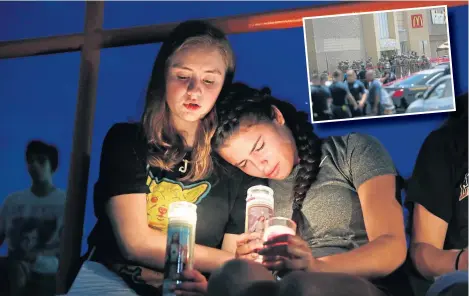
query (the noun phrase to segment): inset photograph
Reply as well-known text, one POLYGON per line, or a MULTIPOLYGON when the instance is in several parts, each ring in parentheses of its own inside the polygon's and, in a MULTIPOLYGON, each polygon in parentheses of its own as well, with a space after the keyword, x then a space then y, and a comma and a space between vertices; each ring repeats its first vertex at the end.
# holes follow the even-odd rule
POLYGON ((406 9, 303 18, 306 60, 308 68, 312 122, 352 120, 440 112, 455 111, 455 102, 451 60, 451 55, 446 6, 433 6, 416 9, 406 9))

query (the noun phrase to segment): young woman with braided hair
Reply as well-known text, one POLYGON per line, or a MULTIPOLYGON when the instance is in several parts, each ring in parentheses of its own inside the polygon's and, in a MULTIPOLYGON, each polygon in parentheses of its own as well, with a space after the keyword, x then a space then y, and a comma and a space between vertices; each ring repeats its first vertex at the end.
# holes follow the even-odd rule
POLYGON ((410 290, 405 277, 399 268, 406 258, 406 243, 402 209, 396 197, 396 172, 392 160, 383 146, 373 137, 355 133, 321 139, 314 132, 306 113, 297 111, 291 104, 278 100, 271 96, 269 89, 257 90, 240 83, 232 85, 229 94, 217 102, 219 125, 212 140, 213 147, 224 159, 249 175, 269 179, 269 186, 274 190, 275 216, 291 217, 297 224, 298 234, 279 236, 265 243, 260 252, 256 234, 244 234, 240 237, 236 254, 238 260, 229 261, 211 277, 208 286, 208 295, 219 295, 222 288, 225 295, 254 295, 262 292, 277 295, 408 295, 410 290), (279 249, 272 244, 284 242, 282 257, 278 254, 279 249), (270 271, 277 272, 282 279, 277 282, 270 271), (262 265, 253 261, 259 255, 263 256, 262 265))

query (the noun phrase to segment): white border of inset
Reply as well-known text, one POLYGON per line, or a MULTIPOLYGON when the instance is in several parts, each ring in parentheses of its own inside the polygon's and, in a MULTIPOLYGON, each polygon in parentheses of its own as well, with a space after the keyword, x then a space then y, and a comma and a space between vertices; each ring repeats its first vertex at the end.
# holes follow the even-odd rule
POLYGON ((302 18, 304 38, 304 44, 307 74, 307 82, 309 98, 311 122, 315 124, 349 121, 363 120, 379 118, 383 118, 407 116, 419 115, 423 114, 446 113, 456 111, 456 96, 454 88, 454 81, 451 51, 451 43, 449 31, 449 24, 448 9, 447 5, 439 5, 437 6, 430 6, 410 8, 387 10, 380 10, 369 12, 364 12, 340 14, 306 17, 302 18), (442 8, 445 7, 446 19, 446 32, 448 39, 448 47, 451 76, 453 99, 453 109, 432 111, 409 113, 386 115, 382 115, 365 117, 361 117, 341 119, 326 120, 322 121, 314 122, 313 115, 310 81, 310 75, 308 54, 305 24, 305 20, 338 17, 342 16, 359 15, 378 13, 417 10, 437 8, 442 8))

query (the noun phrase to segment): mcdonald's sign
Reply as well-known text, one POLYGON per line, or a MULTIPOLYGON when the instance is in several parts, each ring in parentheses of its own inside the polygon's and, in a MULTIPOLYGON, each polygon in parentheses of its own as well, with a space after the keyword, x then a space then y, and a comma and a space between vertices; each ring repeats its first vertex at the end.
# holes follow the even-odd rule
POLYGON ((422 28, 423 26, 423 15, 421 14, 414 14, 416 15, 411 15, 411 20, 412 28, 422 28))

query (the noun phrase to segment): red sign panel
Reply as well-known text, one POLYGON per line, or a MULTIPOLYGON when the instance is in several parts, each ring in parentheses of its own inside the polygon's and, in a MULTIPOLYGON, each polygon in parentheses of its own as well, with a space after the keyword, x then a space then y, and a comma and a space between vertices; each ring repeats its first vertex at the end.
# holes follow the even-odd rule
POLYGON ((411 22, 412 28, 422 28, 423 26, 423 15, 421 14, 414 14, 416 15, 411 15, 411 22))

